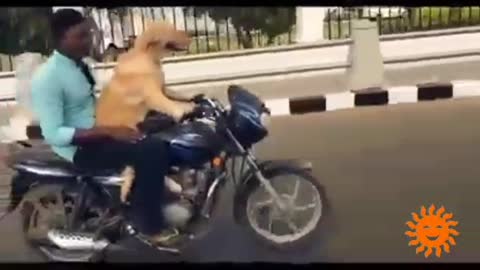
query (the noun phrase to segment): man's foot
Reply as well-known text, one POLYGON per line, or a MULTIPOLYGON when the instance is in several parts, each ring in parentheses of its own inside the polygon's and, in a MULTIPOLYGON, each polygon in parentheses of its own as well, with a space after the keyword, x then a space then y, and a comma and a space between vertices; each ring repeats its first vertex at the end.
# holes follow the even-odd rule
POLYGON ((171 246, 179 242, 183 237, 183 236, 177 229, 171 228, 170 229, 166 229, 157 234, 148 236, 149 241, 154 245, 167 246, 171 246))

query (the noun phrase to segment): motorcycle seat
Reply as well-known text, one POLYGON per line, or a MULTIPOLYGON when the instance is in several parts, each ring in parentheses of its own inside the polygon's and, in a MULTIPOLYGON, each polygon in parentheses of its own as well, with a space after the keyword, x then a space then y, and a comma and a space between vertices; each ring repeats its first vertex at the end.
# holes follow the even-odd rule
POLYGON ((117 176, 122 172, 118 169, 94 169, 96 170, 79 168, 69 161, 62 158, 57 155, 49 148, 26 148, 12 155, 10 159, 10 166, 16 169, 21 169, 29 171, 33 173, 43 175, 74 177, 79 176, 93 176, 97 177, 108 176, 117 176))

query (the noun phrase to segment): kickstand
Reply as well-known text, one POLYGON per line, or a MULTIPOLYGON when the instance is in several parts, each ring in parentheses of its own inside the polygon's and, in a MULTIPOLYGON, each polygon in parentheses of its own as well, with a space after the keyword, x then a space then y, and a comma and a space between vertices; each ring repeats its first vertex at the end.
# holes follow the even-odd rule
POLYGON ((147 238, 139 233, 138 232, 135 236, 137 239, 151 247, 152 247, 162 252, 166 252, 170 253, 174 255, 180 255, 180 250, 175 248, 165 247, 157 245, 152 244, 147 238))
POLYGON ((100 251, 94 253, 90 259, 89 262, 96 263, 100 262, 104 262, 105 258, 107 258, 107 253, 124 252, 130 252, 134 250, 123 245, 119 245, 114 243, 110 243, 107 247, 100 251))

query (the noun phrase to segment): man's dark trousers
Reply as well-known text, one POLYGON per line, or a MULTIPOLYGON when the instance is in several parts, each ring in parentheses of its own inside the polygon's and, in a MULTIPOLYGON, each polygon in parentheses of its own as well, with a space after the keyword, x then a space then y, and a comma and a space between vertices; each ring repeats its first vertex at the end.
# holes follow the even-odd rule
POLYGON ((130 197, 132 220, 139 231, 145 234, 154 234, 159 232, 165 226, 161 208, 164 204, 165 190, 164 178, 168 170, 169 162, 166 143, 153 137, 148 137, 136 143, 128 143, 109 140, 83 145, 79 147, 74 157, 74 164, 80 168, 101 169, 121 169, 127 165, 133 166, 135 171, 135 179, 133 189, 130 197))

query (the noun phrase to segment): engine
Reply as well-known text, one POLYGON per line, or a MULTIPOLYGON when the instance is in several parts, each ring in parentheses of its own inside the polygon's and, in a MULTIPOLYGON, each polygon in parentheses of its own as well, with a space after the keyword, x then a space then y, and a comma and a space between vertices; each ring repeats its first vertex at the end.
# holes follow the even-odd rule
POLYGON ((170 191, 179 196, 179 199, 169 204, 164 207, 164 215, 168 223, 172 226, 180 228, 185 226, 193 215, 195 210, 200 208, 207 192, 208 169, 197 170, 188 168, 172 168, 172 172, 166 177, 166 185, 170 191))

